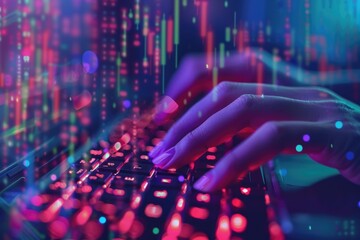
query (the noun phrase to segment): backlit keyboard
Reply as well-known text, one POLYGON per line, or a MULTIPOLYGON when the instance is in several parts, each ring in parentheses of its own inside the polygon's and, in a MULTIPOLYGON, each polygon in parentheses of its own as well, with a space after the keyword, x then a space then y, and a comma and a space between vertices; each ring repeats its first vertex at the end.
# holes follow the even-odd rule
POLYGON ((123 134, 119 141, 112 145, 104 141, 94 147, 80 159, 69 166, 64 165, 67 169, 59 178, 53 177, 51 184, 44 192, 22 196, 22 200, 18 202, 20 211, 11 215, 11 222, 18 225, 22 230, 11 234, 17 237, 24 237, 32 239, 44 238, 89 239, 192 239, 196 240, 217 239, 269 239, 269 223, 268 211, 269 197, 266 193, 266 185, 260 169, 250 172, 244 177, 233 183, 227 188, 215 193, 203 193, 192 188, 193 183, 214 166, 217 160, 231 147, 231 143, 224 144, 218 147, 212 147, 194 163, 179 169, 163 170, 155 168, 147 154, 165 133, 160 130, 150 134, 153 129, 144 129, 135 139, 128 133, 123 134))

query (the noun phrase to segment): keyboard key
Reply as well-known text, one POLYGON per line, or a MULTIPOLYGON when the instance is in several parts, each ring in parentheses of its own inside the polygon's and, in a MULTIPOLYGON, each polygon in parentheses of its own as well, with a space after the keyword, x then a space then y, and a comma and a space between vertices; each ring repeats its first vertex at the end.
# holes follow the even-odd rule
POLYGON ((117 160, 116 160, 112 158, 107 159, 104 163, 100 165, 99 170, 102 171, 109 171, 113 173, 115 173, 119 171, 122 163, 124 162, 117 160))
POLYGON ((180 176, 169 176, 159 175, 155 174, 151 181, 150 180, 151 185, 159 187, 170 188, 180 189, 185 180, 184 177, 180 176))
POLYGON ((130 162, 129 162, 124 165, 123 166, 120 171, 122 173, 126 173, 141 174, 148 175, 150 171, 153 167, 153 166, 149 164, 140 163, 130 162))
POLYGON ((124 173, 120 173, 118 176, 117 174, 111 184, 111 187, 115 187, 132 186, 137 186, 139 187, 143 181, 144 181, 147 176, 145 175, 139 175, 124 173))
POLYGON ((90 176, 88 178, 88 183, 91 184, 104 184, 114 175, 110 172, 104 171, 100 171, 98 168, 97 170, 90 174, 90 176))

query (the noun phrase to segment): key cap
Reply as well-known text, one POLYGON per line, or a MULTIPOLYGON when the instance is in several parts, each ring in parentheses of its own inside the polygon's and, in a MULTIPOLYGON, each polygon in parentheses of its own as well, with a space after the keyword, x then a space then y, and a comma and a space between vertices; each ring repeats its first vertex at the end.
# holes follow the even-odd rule
POLYGON ((91 184, 104 184, 113 176, 112 172, 102 171, 101 172, 98 168, 97 170, 90 174, 90 176, 88 178, 88 183, 91 184))
POLYGON ((115 176, 114 180, 112 181, 110 186, 116 188, 126 186, 135 186, 139 187, 143 181, 144 181, 147 176, 145 175, 136 174, 120 173, 120 174, 115 176))
POLYGON ((148 164, 140 163, 131 162, 124 164, 120 171, 120 173, 133 173, 147 175, 153 167, 152 165, 148 164))

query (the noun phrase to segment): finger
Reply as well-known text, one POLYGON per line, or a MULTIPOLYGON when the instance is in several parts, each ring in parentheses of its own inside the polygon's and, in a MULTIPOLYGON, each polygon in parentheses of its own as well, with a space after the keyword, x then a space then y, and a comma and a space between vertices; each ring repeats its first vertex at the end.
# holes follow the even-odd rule
POLYGON ((207 67, 207 59, 205 55, 189 56, 184 60, 177 71, 172 78, 170 82, 164 97, 157 106, 154 116, 155 123, 162 124, 167 121, 166 120, 183 111, 187 105, 199 96, 199 94, 210 91, 215 86, 213 85, 224 81, 241 82, 253 82, 256 72, 251 69, 249 59, 249 55, 243 55, 235 54, 226 58, 225 61, 224 67, 216 70, 217 76, 215 83, 213 77, 214 73, 213 69, 207 67), (163 111, 165 105, 168 100, 164 98, 171 99, 171 102, 175 102, 177 105, 176 111, 163 111))
POLYGON ((222 143, 227 139, 246 127, 257 128, 267 121, 318 121, 325 118, 333 116, 328 105, 314 101, 312 102, 292 99, 283 97, 271 96, 262 97, 246 94, 238 98, 230 104, 210 117, 198 127, 190 132, 175 145, 175 155, 166 161, 160 156, 154 159, 153 162, 163 168, 178 167, 189 163, 205 152, 209 146, 216 146, 222 143))
MULTIPOLYGON (((300 122, 268 122, 261 127, 251 136, 221 159, 220 159, 215 168, 206 174, 194 184, 194 187, 202 191, 214 191, 223 188, 242 175, 248 170, 254 169, 272 158, 277 154, 285 150, 288 151, 312 154, 320 154, 323 158, 329 156, 329 154, 323 154, 325 149, 329 149, 330 144, 334 144, 338 146, 328 151, 332 152, 341 151, 348 136, 349 131, 339 137, 339 131, 331 125, 322 123, 300 122), (310 137, 304 140, 305 135, 310 137)), ((335 165, 338 169, 342 164, 341 168, 348 169, 351 163, 338 158, 335 165)))
POLYGON ((215 113, 226 106, 240 96, 246 93, 251 94, 258 94, 282 96, 290 98, 308 100, 308 99, 315 100, 320 100, 325 96, 320 94, 318 88, 293 88, 266 84, 262 85, 251 83, 243 83, 243 84, 228 82, 222 82, 213 89, 214 90, 196 104, 181 118, 178 121, 169 131, 161 145, 161 146, 155 148, 150 154, 151 157, 155 157, 174 145, 188 133, 193 130, 201 124, 208 118, 215 113))

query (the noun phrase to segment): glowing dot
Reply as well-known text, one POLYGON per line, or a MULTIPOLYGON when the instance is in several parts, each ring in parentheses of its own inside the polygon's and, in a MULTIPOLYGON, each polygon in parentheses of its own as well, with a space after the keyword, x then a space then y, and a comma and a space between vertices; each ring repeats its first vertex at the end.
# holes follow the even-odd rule
POLYGON ((29 167, 30 165, 30 161, 28 160, 24 160, 23 164, 25 167, 29 167))
POLYGON ((343 127, 343 123, 341 121, 337 121, 335 122, 335 126, 337 129, 341 129, 343 127))
POLYGON ((206 63, 206 69, 210 68, 209 67, 208 63, 207 65, 206 63))
POLYGON ((69 164, 75 163, 74 162, 74 157, 73 156, 69 156, 67 160, 69 164))
POLYGON ((124 100, 123 103, 124 108, 128 109, 129 108, 131 107, 131 101, 129 100, 124 100))
POLYGON ((85 51, 82 56, 82 64, 85 72, 90 73, 90 74, 95 73, 98 67, 98 59, 95 53, 91 51, 85 51))
POLYGON ((159 234, 160 230, 158 229, 160 228, 154 227, 152 231, 154 235, 155 235, 159 234))
POLYGON ((360 208, 360 200, 358 203, 358 207, 360 208))
POLYGON ((303 146, 299 144, 299 145, 296 146, 296 151, 298 152, 302 152, 303 150, 303 146))
POLYGON ((303 136, 303 141, 305 142, 309 142, 310 140, 310 135, 306 134, 304 135, 303 136))
POLYGON ((99 219, 99 223, 104 224, 105 224, 107 220, 106 219, 104 216, 101 216, 99 219))
POLYGON ((57 179, 56 175, 54 174, 53 173, 50 177, 51 180, 54 181, 57 179))
POLYGON ((350 151, 349 150, 346 154, 346 159, 349 160, 353 160, 355 155, 354 156, 354 152, 350 151))
POLYGON ((312 230, 312 226, 310 224, 308 227, 309 230, 312 230))
POLYGON ((180 182, 184 182, 185 178, 184 176, 180 175, 178 178, 179 183, 180 182))

